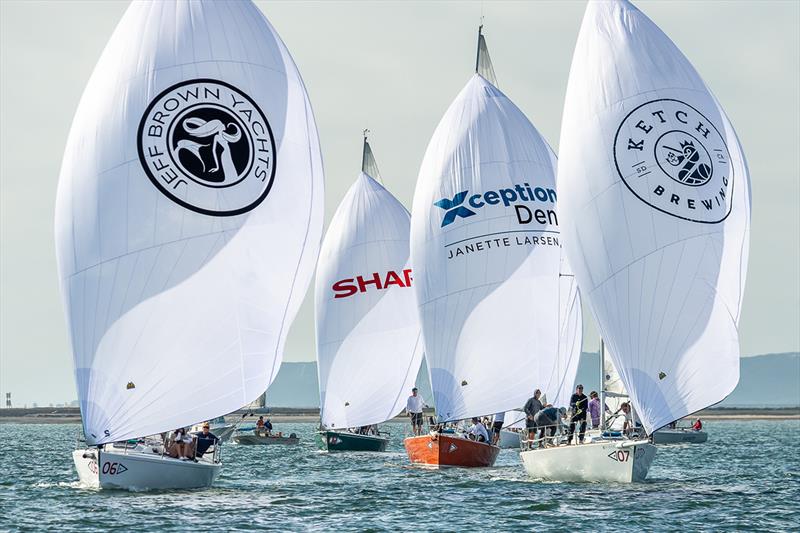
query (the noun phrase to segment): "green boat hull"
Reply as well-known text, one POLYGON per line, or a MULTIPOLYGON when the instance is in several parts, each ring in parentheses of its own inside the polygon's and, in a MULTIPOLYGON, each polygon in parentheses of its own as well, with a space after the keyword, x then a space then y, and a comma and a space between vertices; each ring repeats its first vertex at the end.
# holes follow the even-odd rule
POLYGON ((332 451, 364 451, 383 452, 386 450, 388 439, 382 436, 364 435, 360 435, 348 432, 328 431, 321 431, 316 434, 317 441, 323 450, 332 451))

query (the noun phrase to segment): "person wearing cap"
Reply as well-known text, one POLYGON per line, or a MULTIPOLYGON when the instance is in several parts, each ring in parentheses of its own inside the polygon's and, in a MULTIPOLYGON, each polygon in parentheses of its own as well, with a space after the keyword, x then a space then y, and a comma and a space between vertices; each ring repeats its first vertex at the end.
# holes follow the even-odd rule
POLYGON ((423 399, 418 393, 418 389, 414 386, 411 396, 408 397, 406 410, 410 419, 411 417, 412 430, 415 436, 418 436, 422 434, 423 420, 423 411, 424 407, 427 407, 423 399))
POLYGON ((536 426, 539 430, 539 447, 545 447, 545 430, 549 429, 547 436, 552 440, 557 430, 560 426, 560 419, 566 416, 566 409, 563 407, 557 409, 550 404, 537 412, 534 418, 536 426))
POLYGON ((576 388, 576 392, 571 396, 570 403, 570 407, 572 411, 572 415, 569 428, 567 443, 572 444, 573 436, 575 432, 576 424, 580 423, 580 427, 578 439, 580 444, 584 443, 584 439, 587 423, 587 418, 588 398, 583 393, 583 385, 579 384, 576 388))
POLYGON ((197 435, 197 443, 195 453, 195 457, 202 457, 208 450, 211 446, 217 444, 220 439, 210 432, 210 426, 208 422, 205 422, 202 427, 202 432, 197 435))

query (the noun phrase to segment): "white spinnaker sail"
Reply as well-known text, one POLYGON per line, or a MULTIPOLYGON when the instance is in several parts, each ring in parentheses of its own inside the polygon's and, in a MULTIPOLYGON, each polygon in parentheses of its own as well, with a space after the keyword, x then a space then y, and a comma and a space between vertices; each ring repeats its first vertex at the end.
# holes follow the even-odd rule
POLYGON ((160 432, 230 412, 258 398, 278 372, 286 336, 309 283, 318 252, 322 226, 323 175, 317 131, 304 85, 287 49, 262 13, 250 2, 132 2, 107 45, 81 98, 66 147, 58 189, 55 225, 58 263, 72 347, 85 435, 91 445, 160 432))
POLYGON ((744 154, 727 116, 690 63, 654 23, 628 2, 589 2, 574 54, 565 103, 560 144, 559 193, 568 256, 622 381, 647 432, 721 400, 735 388, 739 374, 738 326, 749 246, 750 186, 744 154))
POLYGON ((442 420, 453 420, 518 408, 551 373, 558 351, 558 312, 559 232, 555 210, 555 155, 524 114, 505 95, 479 74, 475 74, 447 110, 431 139, 420 170, 412 209, 411 254, 426 354, 438 416, 442 420))
POLYGON ((338 207, 324 239, 318 265, 315 286, 317 349, 322 425, 327 428, 344 428, 375 424, 392 418, 402 410, 419 371, 423 352, 409 257, 409 213, 395 197, 366 173, 362 171, 338 207))

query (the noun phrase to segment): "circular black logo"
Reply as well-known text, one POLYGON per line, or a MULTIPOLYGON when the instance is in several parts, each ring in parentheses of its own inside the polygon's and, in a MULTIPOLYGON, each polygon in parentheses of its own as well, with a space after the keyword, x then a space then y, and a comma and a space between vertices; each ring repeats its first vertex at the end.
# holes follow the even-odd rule
POLYGON ((730 157, 724 138, 709 119, 692 106, 674 99, 661 99, 647 102, 634 109, 621 122, 614 139, 614 159, 618 173, 629 190, 639 199, 661 212, 686 220, 703 223, 720 223, 731 211, 734 180, 730 157))
POLYGON ((181 206, 203 214, 218 216, 230 216, 245 213, 260 204, 268 194, 273 182, 275 173, 275 142, 267 119, 257 104, 244 92, 225 82, 209 79, 197 79, 179 83, 165 90, 152 100, 141 119, 137 136, 139 159, 149 178, 161 192, 181 206))

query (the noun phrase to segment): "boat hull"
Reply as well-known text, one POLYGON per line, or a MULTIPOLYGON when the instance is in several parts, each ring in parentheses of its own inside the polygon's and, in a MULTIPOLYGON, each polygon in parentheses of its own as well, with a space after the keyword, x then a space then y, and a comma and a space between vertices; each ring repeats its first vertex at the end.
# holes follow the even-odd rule
POLYGON ((234 442, 241 445, 295 445, 299 443, 299 438, 295 436, 266 436, 251 434, 240 434, 233 437, 234 442))
POLYGON ((502 449, 516 449, 520 448, 520 433, 512 431, 505 430, 501 430, 499 439, 498 444, 502 449))
POLYGON ((486 467, 493 466, 500 450, 498 446, 457 437, 439 434, 429 434, 420 436, 405 438, 404 443, 409 459, 413 464, 428 465, 434 467, 486 467))
POLYGON ((706 442, 709 437, 705 431, 700 431, 677 429, 661 429, 663 430, 658 430, 653 433, 653 442, 656 444, 677 444, 686 443, 697 444, 706 442))
POLYGON ((324 431, 317 432, 317 441, 321 448, 328 451, 360 451, 383 452, 385 451, 389 440, 385 437, 370 435, 361 435, 348 432, 324 431))
POLYGON ((598 441, 579 445, 563 446, 523 451, 520 455, 525 469, 530 477, 546 480, 570 482, 612 482, 627 483, 643 481, 646 477, 656 453, 656 447, 646 441, 598 441))
POLYGON ((73 458, 81 484, 92 488, 134 490, 197 489, 210 487, 219 475, 221 468, 221 463, 183 461, 158 454, 148 454, 137 451, 119 452, 94 449, 83 449, 73 451, 73 458))

